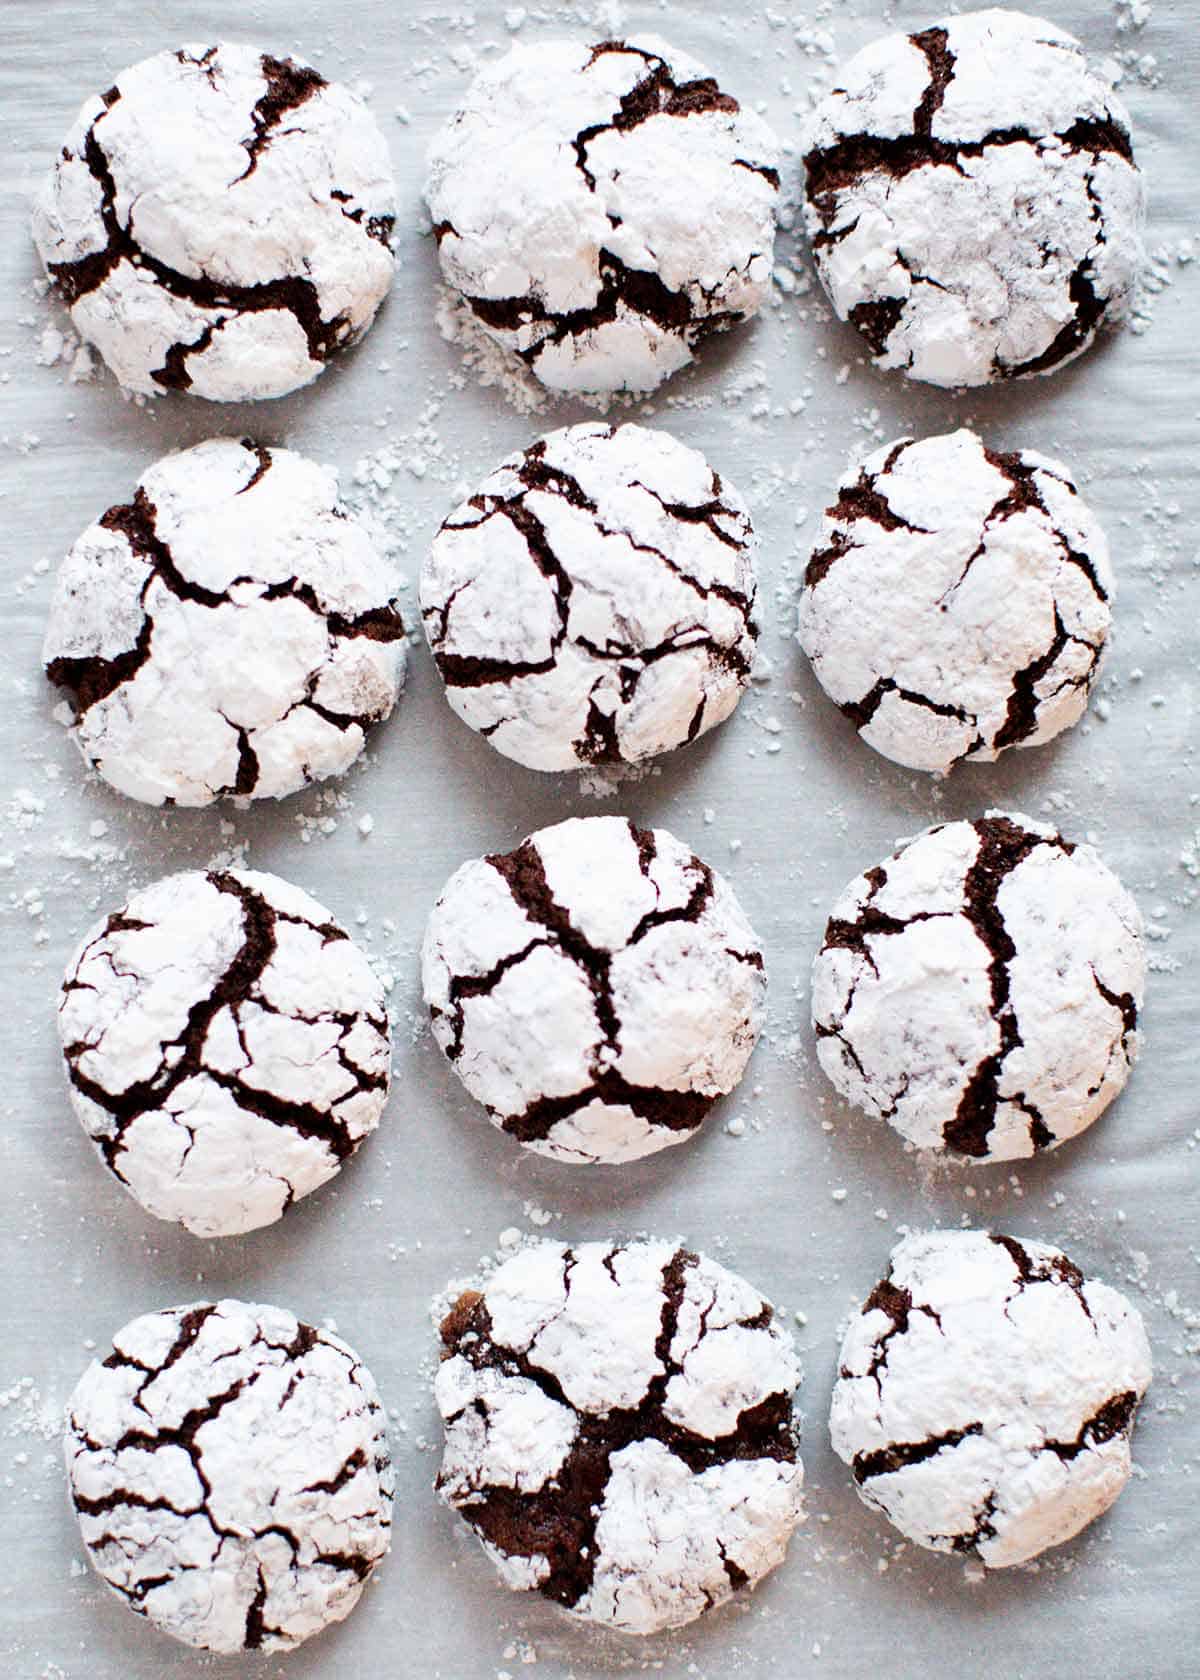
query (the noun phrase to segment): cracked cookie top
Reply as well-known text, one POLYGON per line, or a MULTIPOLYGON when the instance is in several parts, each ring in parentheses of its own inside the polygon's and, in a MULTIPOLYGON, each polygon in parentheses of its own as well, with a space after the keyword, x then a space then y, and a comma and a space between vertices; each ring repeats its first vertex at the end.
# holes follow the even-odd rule
POLYGON ((216 438, 160 460, 143 475, 131 503, 112 507, 77 540, 57 573, 43 651, 47 677, 70 695, 72 733, 84 757, 121 793, 150 804, 206 805, 223 796, 280 797, 349 768, 362 750, 368 729, 392 711, 403 681, 406 648, 392 572, 339 500, 337 474, 293 452, 216 438))
POLYGON ((1126 313, 1140 260, 1144 192, 1133 158, 1127 115, 1105 81, 1090 69, 1078 41, 1047 21, 1009 10, 993 9, 951 17, 915 35, 894 34, 875 41, 842 67, 837 85, 815 108, 802 139, 807 176, 805 217, 817 270, 839 317, 858 327, 879 365, 940 386, 969 386, 1051 372, 1086 349, 1100 328, 1126 313))
POLYGON ((757 541, 742 497, 697 453, 663 432, 636 426, 587 423, 555 431, 502 463, 443 525, 421 570, 420 597, 425 631, 454 711, 505 755, 535 770, 564 770, 599 762, 636 762, 691 741, 732 713, 749 680, 756 639, 754 555, 757 541))
POLYGON ((441 1325, 443 1356, 434 1387, 447 1438, 437 1489, 476 1531, 508 1587, 538 1591, 579 1616, 638 1635, 681 1626, 779 1565, 803 1508, 793 1393, 801 1375, 791 1339, 753 1286, 702 1255, 656 1240, 628 1243, 535 1243, 504 1263, 481 1288, 463 1293, 441 1325))
POLYGON ((549 41, 519 46, 481 72, 431 147, 426 192, 443 273, 490 334, 521 357, 543 383, 555 389, 587 392, 648 391, 689 362, 701 340, 756 313, 770 285, 778 181, 778 142, 762 120, 723 91, 705 68, 652 35, 629 41, 549 41))
POLYGON ((57 1018, 73 1107, 108 1168, 147 1211, 206 1237, 241 1233, 274 1222, 296 1201, 329 1180, 378 1123, 388 1092, 391 1039, 382 986, 362 952, 314 899, 278 877, 258 872, 229 870, 178 874, 146 887, 90 931, 67 968, 57 1018))
POLYGON ((1082 1274, 1056 1247, 982 1231, 946 1230, 909 1236, 892 1252, 888 1276, 877 1285, 846 1332, 829 1422, 834 1450, 851 1468, 860 1495, 915 1543, 938 1551, 973 1554, 992 1567, 1020 1564, 1068 1540, 1112 1505, 1131 1475, 1130 1437, 1137 1407, 1152 1377, 1150 1352, 1140 1313, 1122 1294, 1082 1274))
POLYGON ((942 773, 961 759, 995 759, 1006 747, 1042 744, 1077 721, 1084 711, 1107 638, 1114 585, 1103 531, 1062 467, 1029 451, 1001 454, 964 428, 949 435, 894 443, 875 452, 844 476, 806 571, 799 616, 799 639, 824 689, 879 753, 910 768, 942 773))
POLYGON ((767 985, 759 945, 729 885, 664 829, 641 830, 622 817, 594 817, 565 821, 532 835, 513 851, 467 862, 450 878, 430 916, 422 953, 423 988, 436 1039, 470 1094, 485 1106, 493 1123, 527 1147, 573 1164, 627 1162, 685 1140, 699 1127, 713 1102, 739 1082, 762 1026, 767 985))
POLYGON ((60 290, 80 337, 96 346, 125 389, 152 396, 175 388, 221 402, 278 397, 316 379, 333 353, 363 336, 388 290, 395 269, 390 242, 395 210, 394 185, 385 140, 358 96, 301 62, 226 43, 162 52, 124 71, 110 89, 84 103, 34 207, 33 234, 48 275, 60 290))
POLYGON ((975 1160, 1012 1160, 1055 1146, 1087 1128, 1123 1088, 1135 1058, 1146 968, 1141 916, 1131 896, 1090 846, 1071 844, 1050 826, 993 811, 982 818, 939 825, 901 845, 889 859, 851 882, 835 905, 813 971, 812 1010, 820 1065, 842 1095, 873 1117, 886 1120, 911 1144, 975 1160))
POLYGON ((217 1653, 288 1650, 349 1614, 388 1547, 393 1483, 383 1412, 372 1377, 351 1348, 331 1333, 304 1324, 283 1309, 227 1300, 146 1313, 116 1333, 111 1354, 88 1367, 69 1402, 64 1454, 81 1532, 93 1564, 113 1592, 167 1635, 217 1653))

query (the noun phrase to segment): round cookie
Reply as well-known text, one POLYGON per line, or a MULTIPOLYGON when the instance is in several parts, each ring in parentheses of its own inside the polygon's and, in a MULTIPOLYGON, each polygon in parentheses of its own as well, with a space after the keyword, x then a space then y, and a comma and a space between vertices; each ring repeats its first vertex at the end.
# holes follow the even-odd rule
POLYGON ((878 364, 943 387, 968 386, 1051 372, 1086 349, 1100 329, 1127 312, 1139 264, 1145 193, 1133 157, 1127 115, 1106 81, 1089 68, 1080 43, 1055 25, 1013 10, 991 9, 952 17, 915 35, 893 34, 872 43, 841 68, 836 87, 816 106, 802 138, 807 176, 805 217, 817 270, 838 316, 858 327, 878 364))
POLYGON ((392 572, 339 500, 337 474, 294 453, 216 438, 158 461, 141 478, 131 503, 112 507, 81 535, 58 571, 43 650, 47 676, 71 696, 73 737, 84 756, 113 788, 145 803, 204 806, 225 795, 278 798, 349 768, 362 751, 367 730, 391 713, 403 682, 406 650, 392 572))
POLYGON ((1041 745, 1082 716, 1107 638, 1114 585, 1103 531, 1062 467, 1031 452, 999 453, 964 428, 953 434, 886 445, 844 476, 806 571, 799 616, 799 639, 822 686, 876 751, 906 767, 942 773, 961 759, 994 760, 1006 747, 1041 745))
POLYGON ((728 884, 664 829, 641 830, 622 817, 593 817, 566 821, 534 833, 513 851, 467 862, 449 879, 429 919, 422 954, 423 987, 435 1037, 463 1083, 496 1125, 530 1149, 574 1164, 609 1164, 632 1160, 685 1140, 700 1126, 714 1100, 737 1085, 762 1027, 767 983, 759 944, 728 884))
POLYGON ((393 1483, 383 1410, 372 1378, 353 1350, 332 1333, 303 1324, 284 1309, 225 1300, 151 1312, 132 1321, 114 1336, 112 1354, 89 1365, 69 1402, 65 1452, 72 1494, 90 1560, 111 1590, 163 1632, 187 1644, 218 1653, 289 1650, 349 1614, 388 1547, 393 1483))
POLYGON ((281 396, 316 379, 334 351, 357 341, 369 327, 393 277, 394 185, 385 140, 362 100, 301 62, 226 43, 161 52, 124 71, 110 90, 85 102, 36 201, 32 231, 46 271, 64 298, 79 336, 96 346, 125 389, 152 396, 174 388, 224 402, 281 396))
POLYGON ((509 1258, 480 1288, 463 1293, 442 1324, 443 1358, 434 1386, 447 1437, 437 1485, 443 1499, 474 1528, 507 1587, 538 1591, 582 1618, 638 1635, 678 1627, 758 1581, 781 1562, 803 1508, 793 1395, 800 1373, 792 1342, 756 1289, 720 1265, 672 1244, 651 1240, 631 1243, 538 1243, 509 1258))
POLYGON ((206 1238, 244 1232, 275 1222, 294 1202, 330 1180, 378 1123, 389 1090, 390 1036, 383 989, 362 952, 314 899, 274 875, 240 870, 178 873, 143 889, 91 930, 67 968, 57 1017, 72 1105, 108 1168, 146 1210, 206 1238))
POLYGON ((721 89, 705 67, 649 34, 627 42, 545 41, 519 46, 480 73, 430 149, 426 193, 443 273, 490 335, 520 356, 551 389, 592 392, 648 391, 689 362, 703 339, 756 313, 770 287, 778 180, 778 142, 762 120, 721 89))
POLYGON ((911 1145, 978 1160, 1013 1160, 1057 1145, 1087 1128, 1123 1088, 1136 1055, 1146 968, 1141 916, 1133 899, 1090 846, 1071 844, 1049 826, 993 811, 980 819, 937 825, 900 846, 889 859, 851 882, 835 905, 814 965, 811 1006, 820 1065, 842 1095, 873 1117, 888 1121, 911 1145))
POLYGON ((421 571, 420 598, 425 631, 455 712, 505 755, 535 770, 564 770, 598 762, 636 762, 691 741, 732 713, 749 680, 756 641, 755 535, 742 497, 698 454, 666 433, 637 426, 587 423, 555 431, 504 461, 442 525, 421 571))
POLYGON ((1056 1247, 981 1231, 947 1230, 908 1236, 892 1253, 889 1271, 852 1320, 843 1344, 830 1421, 833 1448, 851 1468, 862 1500, 883 1512, 908 1539, 931 1550, 972 1554, 993 1568, 1020 1564, 1071 1538, 1113 1504, 1131 1475, 1130 1441, 1135 1411, 1151 1379, 1150 1351, 1140 1314, 1126 1298, 1106 1284, 1086 1278, 1056 1247))

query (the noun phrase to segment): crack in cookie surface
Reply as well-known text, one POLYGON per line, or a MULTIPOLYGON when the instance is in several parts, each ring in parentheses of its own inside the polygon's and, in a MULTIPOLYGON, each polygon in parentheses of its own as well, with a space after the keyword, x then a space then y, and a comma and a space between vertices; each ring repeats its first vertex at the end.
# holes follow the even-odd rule
POLYGON ((1138 908, 1096 854, 1025 818, 993 812, 973 822, 941 825, 918 837, 850 887, 836 906, 814 966, 813 1017, 820 1063, 840 1092, 921 1148, 944 1149, 971 1161, 1015 1159, 1055 1146, 1091 1124, 1123 1086, 1137 1053, 1137 1012, 1146 966, 1138 908))
POLYGON ((448 884, 430 918, 423 955, 423 984, 436 1038, 456 1071, 496 1125, 524 1144, 571 1162, 630 1160, 681 1140, 700 1125, 716 1097, 736 1085, 758 1034, 765 980, 761 951, 726 883, 664 831, 640 830, 624 819, 591 817, 538 832, 514 850, 465 865, 448 884), (521 1064, 514 1073, 513 1044, 521 1044, 521 1064), (486 926, 497 931, 485 941, 478 930, 486 926))

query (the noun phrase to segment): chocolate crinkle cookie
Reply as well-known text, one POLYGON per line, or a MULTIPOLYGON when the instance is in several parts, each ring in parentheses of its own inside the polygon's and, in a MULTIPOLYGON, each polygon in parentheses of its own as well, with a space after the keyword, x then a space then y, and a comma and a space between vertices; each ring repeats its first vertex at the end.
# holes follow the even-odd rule
POLYGON ((793 1395, 800 1373, 791 1339, 755 1288, 711 1260, 659 1240, 630 1243, 535 1244, 505 1262, 479 1289, 462 1294, 442 1324, 443 1358, 434 1386, 447 1437, 437 1489, 474 1529, 510 1589, 535 1589, 580 1617, 638 1635, 681 1626, 767 1574, 781 1562, 803 1508, 793 1395))
POLYGON ((563 770, 601 762, 636 762, 693 740, 729 716, 748 685, 756 642, 754 553, 758 543, 741 495, 696 452, 656 429, 592 423, 557 430, 502 463, 441 527, 421 572, 420 597, 425 630, 453 710, 503 754, 535 770, 563 770))
POLYGON ((383 989, 363 953, 317 901, 275 876, 241 869, 177 874, 144 889, 91 930, 69 964, 62 988, 58 1021, 72 1106, 110 1171, 148 1212, 207 1238, 243 1232, 274 1222, 295 1202, 329 1180, 378 1123, 389 1090, 390 1036, 383 989))
POLYGON ((443 273, 489 334, 520 356, 546 386, 576 392, 648 391, 689 362, 701 340, 756 313, 770 286, 778 182, 778 143, 760 117, 742 108, 703 66, 651 35, 628 41, 548 41, 518 47, 480 73, 431 148, 426 193, 443 273))
POLYGON ((1107 638, 1114 588, 1104 533, 1062 467, 1029 451, 993 451, 967 429, 944 436, 900 441, 875 452, 843 478, 806 572, 799 613, 799 639, 822 686, 873 748, 903 766, 940 773, 962 759, 993 760, 1007 747, 1040 745, 1076 722, 1084 712, 1107 638))
POLYGON ((888 1121, 911 1145, 975 1160, 1012 1160, 1055 1146, 1088 1128, 1124 1086, 1138 1050, 1138 1021, 1147 970, 1141 917, 1131 896, 1094 851, 1022 816, 994 812, 974 821, 957 821, 930 828, 851 883, 835 905, 813 971, 812 1010, 820 1065, 842 1095, 873 1117, 888 1121))
POLYGON ((760 946, 729 885, 664 829, 642 830, 619 816, 569 820, 531 835, 516 850, 469 861, 450 878, 431 914, 422 950, 423 987, 436 1039, 470 1094, 486 1107, 491 1122, 527 1147, 567 1162, 586 1164, 626 1162, 687 1139, 699 1128, 713 1102, 739 1082, 761 1029, 767 989, 760 946))
POLYGON ((387 292, 395 269, 390 243, 395 210, 393 177, 384 139, 365 104, 344 85, 328 82, 308 64, 225 43, 162 52, 122 72, 111 89, 85 102, 34 208, 34 237, 47 272, 65 300, 80 337, 96 346, 125 389, 152 396, 174 388, 222 402, 278 397, 316 379, 333 353, 363 336, 387 292))
POLYGON ((223 796, 280 797, 349 768, 362 751, 368 729, 391 713, 403 682, 406 649, 392 571, 339 499, 336 473, 289 451, 218 438, 161 459, 144 474, 130 503, 112 507, 78 539, 58 571, 43 650, 47 676, 71 697, 66 719, 84 756, 116 790, 152 805, 204 806, 223 796))
POLYGON ((1134 162, 1127 114, 1073 37, 1041 18, 994 8, 953 17, 913 35, 896 34, 877 40, 851 59, 810 119, 803 140, 807 175, 806 220, 818 272, 839 317, 857 325, 879 365, 940 386, 968 386, 1050 372, 1086 349, 1100 328, 1127 312, 1140 259, 1144 187, 1134 162))
POLYGON ((860 1496, 916 1544, 938 1551, 971 1554, 993 1568, 1021 1564, 1070 1539, 1112 1505, 1131 1476, 1130 1440, 1136 1410, 1151 1380, 1151 1354, 1140 1314, 1124 1296, 1103 1283, 1087 1278, 1058 1248, 981 1231, 947 1230, 909 1236, 893 1251, 889 1271, 852 1320, 843 1344, 830 1421, 833 1449, 851 1467, 860 1496))
POLYGON ((389 1543, 393 1478, 383 1410, 372 1378, 350 1346, 278 1308, 227 1300, 146 1313, 116 1333, 111 1354, 88 1367, 69 1402, 65 1450, 72 1496, 91 1561, 112 1592, 163 1632, 187 1644, 218 1653, 287 1651, 350 1613, 389 1543))

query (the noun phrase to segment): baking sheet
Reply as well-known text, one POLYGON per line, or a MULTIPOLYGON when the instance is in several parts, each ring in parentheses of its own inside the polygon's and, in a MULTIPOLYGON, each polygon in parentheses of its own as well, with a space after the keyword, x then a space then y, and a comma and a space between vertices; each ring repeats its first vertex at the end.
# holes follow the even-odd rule
POLYGON ((250 434, 335 462, 413 579, 426 541, 457 492, 539 431, 589 413, 570 403, 524 414, 438 331, 436 259, 419 200, 422 149, 478 62, 520 39, 573 29, 596 39, 650 27, 709 61, 731 91, 761 104, 786 138, 830 64, 888 25, 921 28, 937 14, 923 7, 655 4, 512 7, 367 0, 162 0, 2 0, 0 98, 6 159, 0 190, 0 561, 5 612, 0 810, 3 1336, 0 1340, 0 1673, 43 1680, 134 1680, 193 1674, 563 1680, 647 1670, 668 1680, 990 1673, 1176 1680, 1200 1674, 1196 1620, 1200 1272, 1196 1074, 1200 924, 1200 769, 1197 764, 1197 265, 1197 3, 1053 6, 1097 55, 1119 59, 1152 197, 1150 286, 1133 330, 1051 379, 958 398, 878 375, 821 305, 791 234, 780 235, 781 285, 760 323, 710 347, 702 365, 635 410, 700 448, 749 495, 761 530, 767 680, 721 731, 600 799, 576 777, 543 777, 504 762, 452 717, 421 646, 400 711, 345 781, 268 808, 155 814, 90 781, 52 713, 38 658, 51 567, 86 523, 128 491, 151 458, 214 433, 250 434), (432 1498, 438 1432, 429 1394, 431 1296, 515 1230, 581 1239, 647 1230, 682 1237, 743 1271, 793 1318, 803 1356, 809 1515, 784 1566, 755 1594, 675 1635, 642 1642, 596 1635, 535 1598, 504 1593, 466 1528, 432 1498), (310 57, 329 74, 368 84, 398 169, 400 275, 372 335, 309 390, 276 404, 219 408, 183 398, 128 403, 107 374, 75 380, 66 316, 37 290, 28 197, 83 97, 152 50, 223 34, 310 57), (381 1131, 331 1185, 268 1230, 210 1245, 149 1219, 99 1168, 65 1101, 51 1020, 58 977, 75 939, 135 883, 219 856, 277 871, 316 893, 394 976, 395 1088, 381 1131), (286 1659, 214 1660, 184 1650, 129 1615, 89 1572, 63 1489, 57 1439, 62 1404, 93 1348, 138 1311, 225 1292, 275 1301, 338 1326, 376 1373, 391 1414, 398 1483, 394 1551, 349 1621, 286 1659), (931 1172, 833 1097, 816 1068, 807 1021, 807 971, 832 895, 904 833, 995 804, 1048 816, 1099 843, 1148 914, 1153 962, 1142 1062, 1125 1094, 1086 1137, 1033 1165, 931 1172), (445 1067, 422 1021, 415 958, 427 907, 458 862, 572 813, 602 810, 668 826, 729 875, 765 944, 771 983, 770 1024, 745 1082, 694 1143, 616 1171, 577 1172, 533 1157, 487 1127, 445 1067), (1071 462, 1108 526, 1120 579, 1116 641, 1091 719, 1056 744, 933 782, 878 760, 819 695, 789 635, 795 579, 844 458, 881 440, 970 420, 1000 447, 1030 445, 1071 462), (1062 1242, 1083 1267, 1127 1288, 1146 1314, 1158 1370, 1135 1437, 1138 1474, 1109 1518, 1038 1566, 990 1575, 907 1547, 856 1499, 824 1429, 840 1321, 878 1276, 899 1229, 965 1220, 1062 1242))

